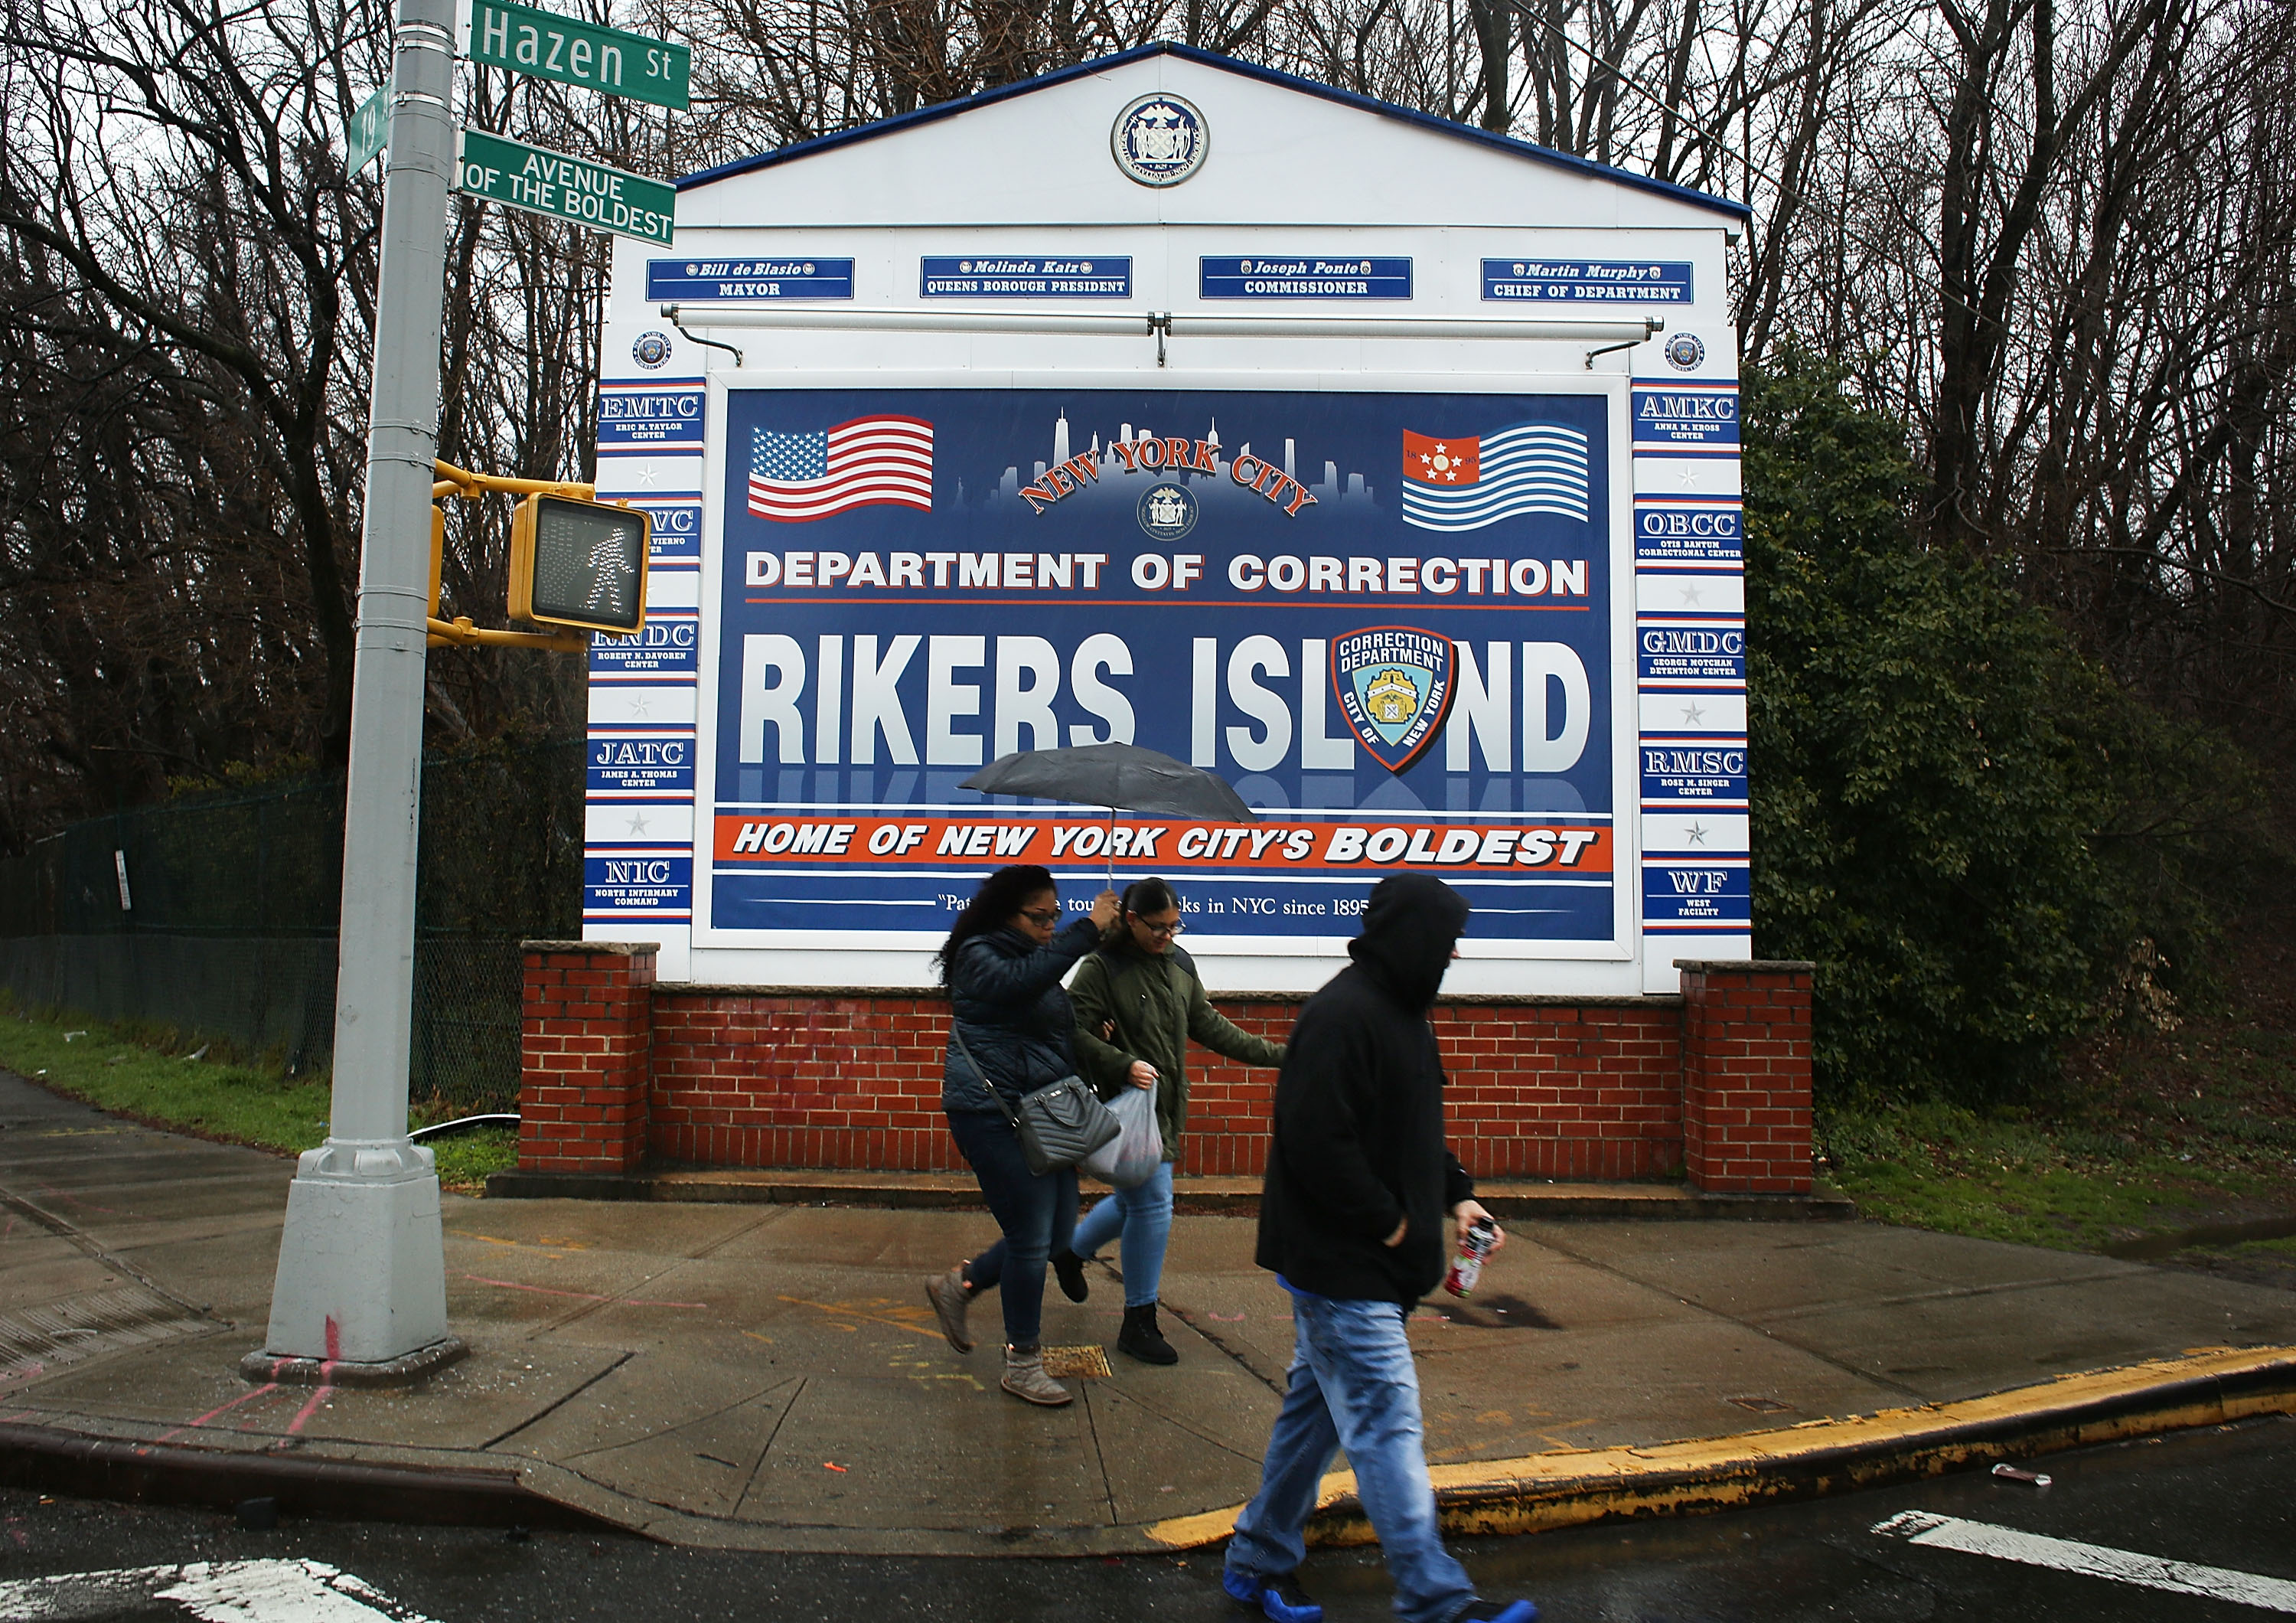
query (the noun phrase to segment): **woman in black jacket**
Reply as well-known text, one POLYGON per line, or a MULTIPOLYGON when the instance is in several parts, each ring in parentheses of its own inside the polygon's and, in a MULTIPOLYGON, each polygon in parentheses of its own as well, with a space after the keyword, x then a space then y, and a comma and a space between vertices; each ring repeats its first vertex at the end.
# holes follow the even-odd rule
POLYGON ((949 1344, 960 1353, 972 1350, 964 1317, 974 1294, 1001 1286, 1006 1343, 1003 1389, 1029 1402, 1054 1407, 1072 1402, 1072 1394, 1044 1372, 1040 1341, 1041 1301, 1047 1258, 1055 1247, 1066 1248, 1077 1218, 1078 1188, 1072 1166, 1039 1175, 1029 1170, 1012 1116, 1022 1097, 1078 1072, 1072 1042, 1073 1012, 1060 981, 1117 918, 1118 898, 1112 890, 1100 894, 1090 910, 1060 927, 1061 911, 1053 877, 1040 865, 1013 865, 994 872, 958 918, 938 955, 939 976, 953 998, 951 1038, 946 1059, 942 1103, 954 1136, 1002 1230, 1002 1238, 978 1256, 926 1281, 926 1293, 949 1344))

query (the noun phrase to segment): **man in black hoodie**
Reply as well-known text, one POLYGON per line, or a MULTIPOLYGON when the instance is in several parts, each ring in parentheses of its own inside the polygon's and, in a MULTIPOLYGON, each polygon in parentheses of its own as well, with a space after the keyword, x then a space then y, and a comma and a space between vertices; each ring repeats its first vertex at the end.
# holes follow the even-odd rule
POLYGON ((1470 911, 1457 893, 1429 875, 1393 874, 1375 886, 1350 952, 1354 961, 1304 1004, 1278 1078, 1272 1141, 1260 1210, 1257 1258, 1293 1296, 1296 1342, 1286 1397, 1267 1449, 1260 1491, 1239 1517, 1223 1574, 1227 1593, 1279 1623, 1318 1623, 1323 1612, 1297 1586, 1304 1525, 1336 1449, 1344 1446, 1396 1586, 1395 1609, 1406 1623, 1532 1623, 1538 1610, 1524 1600, 1496 1608, 1480 1601, 1465 1571, 1443 1548, 1424 1455, 1418 1387, 1406 1327, 1412 1306, 1442 1278, 1450 1237, 1488 1215, 1444 1138, 1442 1067, 1428 1014, 1470 911))

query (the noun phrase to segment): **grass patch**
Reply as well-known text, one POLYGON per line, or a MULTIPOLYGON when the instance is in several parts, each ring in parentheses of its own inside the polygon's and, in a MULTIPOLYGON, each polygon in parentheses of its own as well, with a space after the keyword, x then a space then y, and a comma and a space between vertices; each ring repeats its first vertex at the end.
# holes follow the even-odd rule
MULTIPOLYGON (((0 1067, 108 1112, 190 1135, 291 1155, 318 1146, 326 1140, 332 1108, 331 1080, 324 1075, 289 1078, 273 1069, 193 1059, 181 1050, 184 1039, 80 1017, 62 1018, 27 1012, 0 990, 0 1067)), ((516 1129, 503 1126, 470 1129, 430 1141, 442 1187, 454 1192, 480 1193, 488 1174, 516 1165, 516 1129)), ((466 1112, 441 1098, 422 1100, 411 1110, 413 1126, 446 1120, 466 1112)))
MULTIPOLYGON (((2164 1029, 2109 1032, 2069 1051, 2059 1084, 2021 1107, 1979 1111, 1937 1104, 1823 1110, 1817 1127, 1827 1177, 1875 1218, 1949 1232, 2065 1248, 2095 1249, 2119 1242, 2296 1215, 2296 910, 2267 911, 2230 937, 2240 948, 2229 962, 2229 994, 2214 1007, 2166 1022, 2164 1029)), ((2264 1238, 2230 1247, 2197 1245, 2177 1251, 2174 1262, 2296 1289, 2296 1242, 2264 1238)))
POLYGON ((1820 1125, 1831 1179, 1872 1218, 1941 1232, 2067 1249, 2095 1249, 2114 1242, 2189 1227, 2271 1200, 2276 1181, 2258 1172, 2137 1149, 2095 1130, 1985 1115, 1955 1107, 1930 1103, 1883 1113, 1831 1112, 1820 1125))
POLYGON ((517 1129, 508 1126, 474 1128, 428 1141, 425 1147, 434 1150, 441 1187, 452 1192, 480 1194, 488 1174, 514 1168, 517 1163, 517 1129))
POLYGON ((85 1017, 62 1020, 27 1013, 0 992, 0 1065, 56 1092, 119 1115, 193 1135, 284 1153, 298 1153, 324 1142, 331 1112, 331 1085, 325 1076, 289 1078, 269 1070, 201 1059, 135 1042, 113 1025, 85 1017))

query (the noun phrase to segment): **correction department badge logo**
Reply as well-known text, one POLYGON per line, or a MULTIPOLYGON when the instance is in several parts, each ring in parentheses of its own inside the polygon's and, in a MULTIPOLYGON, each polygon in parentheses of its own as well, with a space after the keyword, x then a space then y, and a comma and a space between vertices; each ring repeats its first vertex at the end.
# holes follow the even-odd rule
POLYGON ((1111 129, 1111 150, 1118 167, 1135 182, 1152 187, 1172 186, 1191 177, 1201 167, 1209 149, 1208 127, 1200 111, 1183 97, 1158 93, 1136 99, 1119 114, 1111 129))
POLYGON ((650 330, 642 334, 634 343, 632 350, 633 359, 641 367, 650 370, 658 369, 667 363, 672 352, 671 340, 660 331, 650 330))
POLYGON ((1668 362, 1678 370, 1691 371, 1702 365, 1706 356, 1706 346, 1696 334, 1686 332, 1677 332, 1669 336, 1663 346, 1663 352, 1668 362))
POLYGON ((1185 538, 1195 525, 1200 512, 1198 499, 1182 485, 1168 482, 1156 484, 1143 494, 1136 507, 1139 525, 1147 535, 1160 541, 1175 542, 1185 538))
POLYGON ((1414 628, 1382 627, 1363 630, 1335 638, 1331 645, 1331 675, 1341 713, 1364 746, 1394 774, 1408 770, 1431 745, 1441 730, 1454 692, 1455 649, 1449 638, 1414 628))

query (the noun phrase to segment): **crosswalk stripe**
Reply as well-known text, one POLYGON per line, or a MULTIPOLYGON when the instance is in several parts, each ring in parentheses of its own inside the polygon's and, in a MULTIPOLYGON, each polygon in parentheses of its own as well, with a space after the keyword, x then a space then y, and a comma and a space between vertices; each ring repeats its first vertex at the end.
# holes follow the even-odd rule
POLYGON ((2169 1592, 2226 1601, 2265 1610, 2296 1614, 2296 1582, 2044 1536, 1957 1518, 1909 1511, 1877 1523, 1870 1531, 1929 1547, 1944 1548, 2169 1592))
POLYGON ((115 1616, 125 1605, 170 1600, 202 1623, 431 1623, 422 1614, 395 1602, 355 1576, 315 1560, 271 1560, 190 1563, 63 1574, 0 1584, 0 1617, 14 1623, 63 1623, 115 1616))

